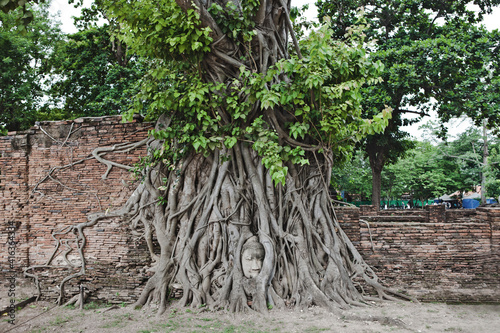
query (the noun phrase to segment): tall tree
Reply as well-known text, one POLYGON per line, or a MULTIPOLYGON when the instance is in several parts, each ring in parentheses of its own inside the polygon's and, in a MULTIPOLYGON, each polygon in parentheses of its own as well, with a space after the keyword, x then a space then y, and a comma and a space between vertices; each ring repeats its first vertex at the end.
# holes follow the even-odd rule
MULTIPOLYGON (((473 70, 473 68, 490 68, 491 55, 498 52, 496 38, 483 29, 473 26, 481 20, 483 14, 491 11, 491 7, 498 5, 499 1, 426 1, 422 2, 408 1, 351 0, 339 1, 318 0, 320 17, 331 16, 336 38, 343 38, 351 26, 357 22, 357 12, 361 6, 365 8, 365 16, 369 24, 367 35, 377 41, 376 46, 369 51, 371 56, 382 61, 385 65, 382 84, 367 88, 363 92, 363 107, 368 114, 376 112, 386 106, 393 108, 393 116, 384 133, 368 137, 364 146, 366 153, 369 157, 373 175, 373 202, 380 202, 381 173, 385 165, 395 161, 411 146, 403 127, 411 122, 404 115, 417 113, 422 117, 431 109, 437 109, 444 122, 450 115, 457 116, 468 111, 464 108, 454 108, 466 99, 470 101, 474 99, 468 92, 464 82, 485 81, 491 74, 485 70, 473 70), (480 9, 477 13, 469 9, 469 5, 475 3, 480 9), (463 87, 460 94, 454 94, 458 87, 463 87), (487 50, 487 56, 478 56, 487 50)), ((491 112, 481 112, 474 117, 480 121, 485 117, 492 119, 491 126, 495 123, 496 119, 491 112)), ((494 91, 496 79, 487 87, 494 91)), ((490 108, 495 108, 493 102, 490 108)))
POLYGON ((49 91, 50 101, 43 109, 43 116, 47 119, 72 119, 84 116, 99 116, 124 113, 129 110, 131 101, 138 90, 138 81, 145 73, 145 59, 139 59, 133 54, 128 53, 125 45, 114 40, 110 34, 110 26, 106 24, 99 27, 88 25, 81 31, 69 36, 67 40, 55 46, 55 51, 47 63, 51 66, 51 75, 56 78, 51 83, 49 91))
POLYGON ((498 151, 499 138, 491 134, 494 131, 487 131, 484 125, 480 128, 472 126, 462 133, 454 140, 439 144, 441 154, 449 158, 455 159, 458 166, 462 186, 458 189, 465 191, 475 189, 475 186, 481 184, 481 201, 484 205, 487 196, 498 196, 498 192, 496 183, 499 163, 497 150, 498 151))
MULTIPOLYGON (((76 232, 84 239, 83 229, 113 216, 128 218, 133 228, 144 232, 154 262, 153 273, 137 303, 142 306, 152 299, 160 304, 160 314, 166 309, 169 291, 173 284, 181 284, 183 291, 181 304, 202 305, 239 311, 248 309, 250 297, 253 310, 265 311, 270 307, 320 305, 335 311, 364 301, 369 298, 358 285, 365 283, 377 290, 381 298, 391 298, 390 293, 401 295, 381 285, 372 269, 365 263, 338 223, 328 195, 328 187, 333 164, 347 159, 362 136, 383 131, 391 114, 386 110, 369 119, 361 118, 360 89, 364 84, 376 84, 383 65, 366 56, 364 34, 355 29, 345 41, 335 41, 329 28, 325 26, 299 42, 292 28, 289 3, 279 0, 231 2, 171 1, 113 1, 100 1, 106 16, 121 26, 115 37, 130 47, 132 52, 148 60, 150 67, 130 114, 146 111, 149 118, 159 120, 148 143, 150 155, 144 166, 143 181, 121 210, 91 214, 89 222, 74 227, 76 232), (257 256, 261 264, 256 268, 247 269, 247 254, 257 256), (155 238, 159 248, 152 245, 155 238)), ((83 257, 82 273, 86 271, 83 257)))
POLYGON ((36 16, 29 26, 19 29, 18 19, 23 15, 21 8, 7 13, 0 12, 1 23, 0 30, 0 128, 12 131, 26 129, 33 125, 37 117, 36 111, 41 102, 46 89, 47 61, 53 50, 53 46, 63 38, 57 23, 53 21, 48 12, 48 4, 34 8, 36 16))

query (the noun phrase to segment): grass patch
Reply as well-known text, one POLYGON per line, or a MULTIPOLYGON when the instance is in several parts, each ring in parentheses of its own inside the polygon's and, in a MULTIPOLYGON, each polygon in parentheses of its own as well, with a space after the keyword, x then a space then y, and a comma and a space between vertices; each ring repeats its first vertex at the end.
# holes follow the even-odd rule
POLYGON ((70 321, 71 317, 70 316, 62 317, 58 315, 57 314, 56 318, 49 323, 52 326, 60 326, 65 323, 70 321))
POLYGON ((127 322, 128 320, 132 320, 132 317, 129 315, 131 314, 126 314, 122 315, 115 315, 113 318, 113 320, 103 325, 102 328, 119 328, 127 326, 127 322))
POLYGON ((113 305, 106 302, 92 301, 92 302, 85 304, 84 307, 85 310, 92 310, 106 308, 111 306, 113 305))
POLYGON ((174 332, 180 328, 181 327, 180 323, 177 322, 171 319, 169 319, 166 323, 158 324, 155 325, 155 328, 158 328, 164 330, 166 330, 162 332, 174 332))

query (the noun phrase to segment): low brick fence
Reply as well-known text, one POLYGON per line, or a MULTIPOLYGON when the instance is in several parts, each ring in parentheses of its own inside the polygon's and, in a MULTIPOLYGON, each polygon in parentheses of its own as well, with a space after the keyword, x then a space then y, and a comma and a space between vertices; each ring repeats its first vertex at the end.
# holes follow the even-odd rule
MULTIPOLYGON (((107 178, 102 178, 108 167, 90 157, 96 147, 112 147, 125 142, 137 142, 145 138, 152 124, 139 122, 121 123, 121 116, 97 118, 84 118, 71 121, 43 122, 28 131, 0 137, 0 281, 3 290, 9 285, 8 278, 14 276, 18 287, 33 285, 32 279, 23 278, 22 270, 30 266, 42 266, 31 270, 39 277, 44 297, 55 298, 62 278, 78 271, 79 259, 75 244, 75 237, 68 228, 80 222, 85 222, 89 213, 111 210, 121 207, 129 197, 138 182, 129 171, 113 167, 107 178), (66 260, 76 266, 69 269, 66 260), (9 241, 16 242, 10 251, 9 241), (50 267, 44 266, 52 258, 50 267)), ((426 210, 377 211, 371 206, 337 208, 336 215, 343 228, 368 263, 372 265, 383 282, 395 289, 403 289, 423 300, 475 302, 500 302, 499 256, 500 232, 500 209, 480 208, 473 210, 445 210, 443 206, 428 206, 426 210)), ((83 282, 91 291, 92 297, 115 303, 135 301, 151 273, 147 271, 150 261, 146 245, 142 239, 133 236, 127 224, 114 217, 85 230, 88 241, 85 248, 87 267, 85 276, 68 281, 66 289, 69 296, 77 293, 79 283, 83 282)), ((104 157, 115 162, 131 166, 147 153, 143 148, 123 153, 109 153, 104 157)), ((7 301, 3 292, 0 296, 0 305, 7 301)))
MULTIPOLYGON (((348 235, 359 233, 359 237, 354 237, 353 241, 364 258, 375 270, 378 275, 385 284, 397 289, 405 290, 419 299, 429 301, 468 302, 500 302, 500 208, 478 208, 474 210, 445 210, 444 205, 428 206, 426 210, 415 211, 414 219, 409 211, 400 216, 396 215, 398 211, 373 212, 370 206, 361 209, 360 212, 368 212, 366 216, 359 216, 359 227, 355 221, 338 219, 348 235)), ((338 208, 337 216, 345 216, 340 212, 345 210, 355 219, 355 215, 350 213, 354 208, 338 208)))

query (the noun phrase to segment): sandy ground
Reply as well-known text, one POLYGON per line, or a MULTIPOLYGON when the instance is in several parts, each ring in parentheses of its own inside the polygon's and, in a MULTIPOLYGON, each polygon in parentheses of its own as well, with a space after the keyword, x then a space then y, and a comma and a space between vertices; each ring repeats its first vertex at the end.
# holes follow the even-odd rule
POLYGON ((129 306, 102 307, 92 303, 86 305, 87 309, 82 310, 66 307, 54 307, 54 303, 44 302, 36 302, 17 312, 15 325, 9 324, 5 315, 0 323, 0 332, 136 332, 140 333, 155 332, 290 332, 459 332, 484 333, 500 332, 500 304, 454 305, 439 303, 430 303, 416 304, 402 301, 381 303, 365 308, 355 308, 346 312, 344 316, 332 314, 323 309, 315 307, 303 311, 281 310, 272 310, 265 315, 255 313, 231 314, 223 311, 211 312, 200 309, 176 308, 174 303, 160 318, 152 308, 136 310, 129 306), (372 321, 374 317, 394 319, 390 321, 372 321))

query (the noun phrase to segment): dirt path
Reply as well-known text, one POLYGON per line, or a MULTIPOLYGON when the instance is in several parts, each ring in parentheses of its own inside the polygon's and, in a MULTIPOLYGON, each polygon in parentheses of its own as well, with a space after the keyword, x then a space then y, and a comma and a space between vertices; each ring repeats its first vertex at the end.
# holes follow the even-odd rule
POLYGON ((16 313, 16 325, 8 324, 5 316, 0 323, 0 332, 100 332, 132 332, 136 333, 161 332, 290 332, 462 332, 485 333, 498 332, 500 327, 500 304, 492 305, 451 305, 439 303, 415 304, 404 302, 385 303, 365 308, 356 308, 347 312, 345 317, 336 316, 322 309, 314 307, 303 311, 289 311, 271 310, 267 316, 254 313, 240 314, 231 314, 224 312, 212 312, 183 308, 177 309, 173 307, 158 319, 154 310, 135 310, 130 307, 116 307, 107 311, 106 307, 98 308, 94 303, 88 304, 86 310, 73 309, 66 307, 56 307, 50 302, 37 302, 16 313), (394 326, 394 323, 384 324, 369 319, 374 317, 386 317, 394 319, 407 327, 394 326), (358 316, 366 319, 347 319, 358 316))

